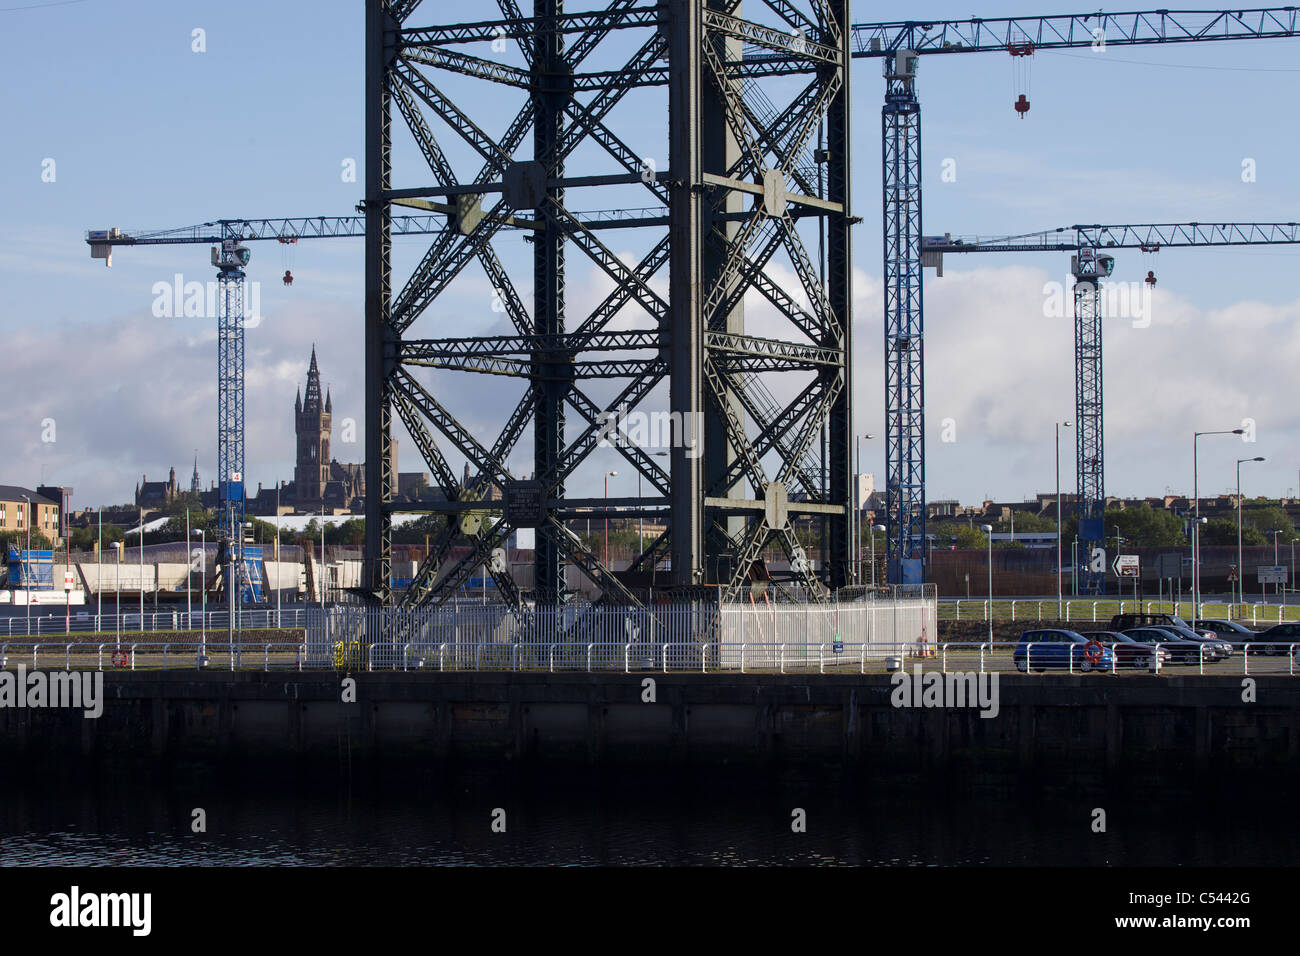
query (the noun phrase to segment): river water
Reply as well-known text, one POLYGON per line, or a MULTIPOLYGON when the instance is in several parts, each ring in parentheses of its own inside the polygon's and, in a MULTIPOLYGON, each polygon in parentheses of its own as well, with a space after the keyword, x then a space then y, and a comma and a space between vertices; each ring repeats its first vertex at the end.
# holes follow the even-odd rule
POLYGON ((1300 852, 1300 831, 1283 786, 1200 793, 1192 788, 1133 786, 1117 791, 1077 781, 876 779, 836 780, 806 771, 769 774, 716 771, 559 771, 528 773, 388 768, 381 773, 318 773, 303 777, 250 771, 160 775, 150 771, 93 774, 87 777, 22 779, 8 773, 0 786, 0 865, 494 865, 1169 865, 1214 866, 1290 865, 1300 852), (207 832, 192 832, 195 809, 205 811, 207 832), (1105 832, 1096 832, 1099 810, 1104 811, 1105 832), (802 810, 803 832, 795 831, 802 810))

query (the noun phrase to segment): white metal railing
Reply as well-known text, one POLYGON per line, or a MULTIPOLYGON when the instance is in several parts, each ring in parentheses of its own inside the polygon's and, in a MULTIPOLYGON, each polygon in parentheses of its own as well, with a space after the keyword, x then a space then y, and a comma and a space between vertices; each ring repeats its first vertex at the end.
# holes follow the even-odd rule
MULTIPOLYGON (((1231 656, 1216 659, 1207 644, 1194 651, 1157 645, 1166 652, 1153 659, 1151 645, 1121 645, 1118 655, 1111 646, 1108 659, 1095 648, 1046 642, 949 642, 937 645, 914 642, 744 642, 736 643, 700 642, 600 642, 395 644, 380 642, 342 647, 345 653, 323 666, 372 671, 392 670, 545 672, 772 673, 877 673, 919 667, 944 673, 990 672, 1094 674, 1198 674, 1208 676, 1296 676, 1300 644, 1252 642, 1234 647, 1231 656)), ((66 642, 7 642, 0 645, 0 668, 22 665, 29 668, 149 671, 204 668, 263 671, 321 669, 304 643, 270 643, 231 645, 226 643, 66 642)))
MULTIPOLYGON (((0 619, 0 634, 6 639, 70 633, 114 633, 120 629, 122 633, 137 633, 170 631, 225 632, 231 622, 228 610, 196 611, 173 610, 147 611, 143 614, 124 610, 119 614, 106 613, 102 615, 73 607, 69 614, 53 605, 33 607, 33 614, 29 617, 10 608, 8 615, 0 619)), ((236 611, 236 621, 241 629, 304 628, 312 615, 320 612, 319 607, 291 607, 278 611, 274 608, 249 608, 236 611)))
MULTIPOLYGON (((1247 621, 1254 625, 1269 624, 1300 620, 1300 606, 1257 602, 1249 604, 1235 603, 1201 602, 1199 609, 1188 602, 1177 600, 1144 600, 1136 603, 1131 599, 1099 599, 1063 598, 1060 617, 1062 621, 1095 622, 1104 621, 1114 614, 1130 612, 1135 608, 1151 613, 1169 613, 1185 619, 1214 619, 1247 621)), ((937 602, 939 618, 945 620, 987 621, 991 612, 994 620, 1006 620, 1020 622, 1058 620, 1057 605, 1055 598, 996 598, 990 603, 987 598, 945 598, 937 602)))
POLYGON ((5 643, 0 646, 0 668, 15 666, 20 663, 31 669, 151 670, 193 669, 226 663, 231 669, 271 671, 289 669, 303 671, 307 658, 304 644, 298 643, 250 643, 242 644, 186 642, 157 643, 126 641, 119 643, 113 642, 5 643))

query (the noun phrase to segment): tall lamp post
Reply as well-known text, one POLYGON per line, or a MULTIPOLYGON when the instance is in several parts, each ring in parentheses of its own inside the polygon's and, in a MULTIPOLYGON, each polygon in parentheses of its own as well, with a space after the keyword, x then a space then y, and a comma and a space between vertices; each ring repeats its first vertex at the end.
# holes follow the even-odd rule
POLYGON ((1297 542, 1297 538, 1293 536, 1290 541, 1291 553, 1291 586, 1290 590, 1294 593, 1296 589, 1295 576, 1295 546, 1297 542))
POLYGON ((25 495, 20 495, 27 503, 26 513, 23 518, 26 526, 26 539, 27 543, 22 566, 22 576, 24 588, 26 613, 26 634, 31 635, 30 614, 31 601, 30 558, 31 545, 30 530, 32 516, 31 499, 25 495))
POLYGON ((275 578, 276 596, 276 608, 277 612, 276 619, 276 628, 281 627, 281 597, 279 552, 280 548, 280 496, 281 486, 280 481, 277 477, 277 493, 276 498, 277 502, 276 515, 276 537, 274 553, 274 559, 276 570, 275 578))
POLYGON ((1071 422, 1056 422, 1055 434, 1056 486, 1056 530, 1057 546, 1056 579, 1057 586, 1058 608, 1057 621, 1061 619, 1063 612, 1063 601, 1061 576, 1062 550, 1062 530, 1061 507, 1060 474, 1060 457, 1059 434, 1062 427, 1071 428, 1071 422))
MULTIPOLYGON (((604 558, 603 562, 607 570, 609 570, 609 535, 607 505, 604 520, 604 558)), ((618 471, 608 471, 604 477, 604 498, 608 499, 608 477, 618 477, 618 471)))
MULTIPOLYGON (((1282 533, 1280 529, 1269 532, 1273 537, 1274 555, 1274 566, 1276 566, 1279 559, 1278 550, 1278 540, 1277 536, 1282 533)), ((1278 584, 1279 605, 1284 603, 1281 591, 1283 586, 1278 584)))
POLYGON ((1242 428, 1230 430, 1194 432, 1194 512, 1192 550, 1193 564, 1192 582, 1193 596, 1193 618, 1200 618, 1201 614, 1199 541, 1200 535, 1199 497, 1197 450, 1197 442, 1203 435, 1225 435, 1229 434, 1240 435, 1245 432, 1242 428))
POLYGON ((140 578, 140 629, 143 634, 144 628, 144 556, 143 550, 144 544, 143 538, 144 536, 144 524, 143 511, 141 508, 140 513, 139 540, 140 578))
POLYGON ((189 543, 191 539, 190 517, 188 506, 186 509, 186 541, 187 557, 186 562, 187 568, 186 585, 187 605, 186 630, 192 629, 192 574, 190 568, 192 568, 192 562, 190 562, 188 553, 189 549, 189 543))
POLYGON ((199 536, 201 541, 201 554, 200 558, 201 576, 201 599, 200 606, 201 628, 200 661, 206 657, 206 615, 205 611, 206 595, 206 541, 204 529, 194 529, 192 533, 199 536))
POLYGON ((116 640, 115 648, 120 651, 121 625, 120 584, 120 570, 123 557, 124 543, 119 541, 111 543, 115 550, 116 559, 115 564, 115 606, 116 640))
POLYGON ((993 642, 992 609, 993 594, 992 589, 992 537, 993 527, 989 524, 981 525, 981 530, 986 533, 987 539, 988 602, 987 607, 988 637, 991 646, 993 642))
POLYGON ((1240 465, 1244 463, 1265 461, 1265 457, 1253 457, 1255 458, 1237 459, 1236 464, 1237 547, 1237 573, 1236 592, 1238 599, 1238 603, 1244 603, 1244 569, 1242 555, 1242 519, 1240 465))
POLYGON ((102 505, 98 510, 98 528, 96 554, 97 561, 96 580, 97 604, 96 627, 97 632, 102 630, 102 511, 102 505))

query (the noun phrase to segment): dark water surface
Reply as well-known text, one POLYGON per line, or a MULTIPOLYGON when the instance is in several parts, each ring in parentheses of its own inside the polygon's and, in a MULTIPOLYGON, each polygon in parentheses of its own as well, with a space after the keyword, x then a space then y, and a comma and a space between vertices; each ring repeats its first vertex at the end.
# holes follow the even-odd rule
POLYGON ((1208 795, 1191 788, 1126 784, 1121 792, 1073 781, 929 781, 918 778, 835 780, 807 771, 772 773, 673 770, 573 771, 523 774, 480 770, 402 771, 391 768, 362 774, 319 773, 289 778, 262 771, 159 775, 154 771, 99 773, 86 777, 24 779, 8 772, 0 783, 0 866, 186 865, 738 865, 1290 865, 1300 857, 1300 828, 1281 784, 1272 795, 1258 785, 1208 795), (191 833, 192 809, 207 811, 207 833, 191 833), (807 832, 791 832, 792 810, 806 811, 807 832), (1106 833, 1093 832, 1094 807, 1106 810, 1106 833), (506 833, 491 831, 494 809, 505 809, 506 833))

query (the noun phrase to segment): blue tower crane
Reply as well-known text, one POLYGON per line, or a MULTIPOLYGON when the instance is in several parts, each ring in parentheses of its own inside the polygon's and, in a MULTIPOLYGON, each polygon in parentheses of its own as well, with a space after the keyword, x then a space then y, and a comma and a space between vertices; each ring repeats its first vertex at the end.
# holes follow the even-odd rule
MULTIPOLYGON (((1300 35, 1300 9, 1292 6, 1243 10, 1096 12, 1058 16, 972 19, 961 21, 900 21, 853 25, 852 32, 853 57, 882 59, 886 93, 882 112, 885 402, 886 410, 886 484, 889 581, 914 584, 925 579, 924 335, 921 232, 922 188, 920 107, 915 85, 919 56, 1071 48, 1290 38, 1300 35)), ((1087 351, 1100 348, 1100 325, 1089 319, 1084 341, 1096 333, 1096 345, 1087 344, 1087 351)), ((1096 379, 1096 417, 1100 420, 1100 378, 1096 379)), ((1076 302, 1077 315, 1087 313, 1089 301, 1076 302)), ((1101 463, 1098 458, 1095 479, 1099 483, 1101 463)), ((1095 264, 1085 261, 1080 267, 1090 271, 1095 264)), ((1093 368, 1090 358, 1081 369, 1093 368)))
MULTIPOLYGON (((148 245, 211 244, 211 263, 217 270, 218 381, 217 442, 219 505, 218 510, 219 532, 231 555, 225 568, 241 568, 241 601, 248 603, 260 600, 260 587, 244 565, 243 533, 245 514, 244 474, 245 458, 245 330, 250 319, 245 312, 245 277, 251 255, 245 243, 262 240, 296 241, 300 239, 365 236, 365 216, 264 219, 223 219, 182 228, 128 233, 118 228, 88 231, 86 237, 93 258, 102 258, 110 267, 114 247, 148 245)), ((447 230, 446 215, 432 214, 393 218, 392 231, 397 234, 432 234, 447 230)), ((226 595, 232 596, 236 588, 226 579, 226 595)), ((447 209, 436 207, 440 214, 447 209)))
MULTIPOLYGON (((1189 223, 1165 224, 1077 225, 1047 231, 995 238, 926 237, 922 242, 923 261, 942 275, 942 257, 949 253, 1004 252, 1069 252, 1074 285, 1077 513, 1079 541, 1089 559, 1079 580, 1082 593, 1104 592, 1106 562, 1104 520, 1105 499, 1103 419, 1102 304, 1101 281, 1112 274, 1115 262, 1110 250, 1136 248, 1149 253, 1165 247, 1246 246, 1300 243, 1300 226, 1296 223, 1189 223)), ((1154 275, 1144 280, 1154 285, 1154 275)))

